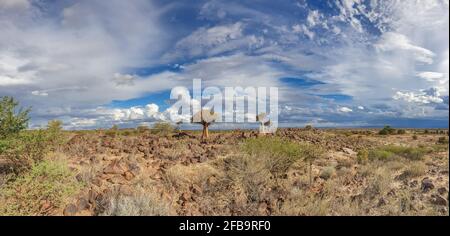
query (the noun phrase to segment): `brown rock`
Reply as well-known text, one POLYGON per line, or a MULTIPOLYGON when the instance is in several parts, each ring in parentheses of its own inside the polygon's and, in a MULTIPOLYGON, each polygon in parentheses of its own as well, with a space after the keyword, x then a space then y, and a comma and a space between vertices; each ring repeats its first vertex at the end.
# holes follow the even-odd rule
POLYGON ((435 205, 443 206, 447 206, 448 204, 447 200, 444 198, 438 195, 434 194, 431 197, 430 202, 435 205))
POLYGON ((269 214, 268 206, 267 203, 263 202, 259 204, 258 209, 258 215, 262 215, 265 216, 269 214))
POLYGON ((93 214, 94 213, 89 210, 83 210, 78 212, 77 211, 76 216, 92 216, 93 214))
POLYGON ((200 194, 202 193, 202 189, 197 185, 195 185, 195 184, 191 186, 190 190, 195 194, 200 194))
POLYGON ((90 205, 88 199, 84 198, 80 198, 79 200, 78 198, 77 205, 77 209, 80 210, 86 210, 90 208, 90 205))
POLYGON ((181 194, 180 199, 180 200, 184 202, 190 200, 191 198, 190 194, 186 192, 185 192, 181 194))
POLYGON ((127 182, 127 181, 123 176, 119 175, 115 175, 107 179, 107 181, 113 184, 126 184, 127 182))
POLYGON ((434 185, 430 179, 428 178, 424 178, 422 181, 422 183, 421 188, 424 193, 428 192, 433 189, 434 189, 435 186, 434 185))
POLYGON ((106 174, 123 174, 125 172, 123 167, 119 165, 120 164, 116 161, 114 161, 109 164, 109 165, 104 168, 103 172, 106 174))
POLYGON ((133 195, 133 191, 131 187, 128 185, 121 185, 119 188, 119 192, 124 195, 129 196, 133 195))
POLYGON ((45 212, 49 210, 52 207, 50 202, 47 200, 43 200, 42 202, 41 200, 41 205, 40 210, 41 212, 45 212))
POLYGON ((383 197, 381 198, 380 198, 377 204, 377 207, 382 207, 380 206, 386 205, 387 202, 386 201, 383 197))
POLYGON ((349 148, 344 147, 343 149, 342 147, 343 152, 351 156, 356 156, 357 154, 356 152, 349 148))
POLYGON ((70 204, 66 206, 63 212, 63 215, 66 216, 72 216, 77 215, 75 214, 79 211, 78 210, 77 206, 73 204, 70 204))
POLYGON ((128 171, 124 173, 124 178, 128 181, 129 181, 134 178, 134 175, 129 171, 128 171))
POLYGON ((440 195, 444 195, 444 194, 448 193, 448 192, 447 188, 443 187, 442 187, 437 190, 440 195))
POLYGON ((100 178, 96 178, 92 180, 92 184, 97 185, 95 186, 101 187, 102 185, 103 180, 100 178))
POLYGON ((95 204, 95 200, 97 196, 97 194, 94 190, 90 189, 88 193, 88 199, 89 203, 93 204, 94 202, 95 204))

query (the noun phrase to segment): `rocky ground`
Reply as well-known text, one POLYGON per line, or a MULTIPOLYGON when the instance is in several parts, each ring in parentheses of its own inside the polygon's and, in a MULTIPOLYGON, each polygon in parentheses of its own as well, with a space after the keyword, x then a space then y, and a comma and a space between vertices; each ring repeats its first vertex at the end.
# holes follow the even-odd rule
POLYGON ((258 138, 256 131, 232 131, 212 132, 210 138, 204 142, 200 141, 200 133, 192 131, 180 132, 168 135, 160 135, 147 132, 128 134, 110 134, 100 131, 70 133, 69 141, 54 153, 66 158, 79 183, 83 183, 82 190, 67 199, 63 207, 55 208, 44 202, 42 207, 46 215, 254 215, 448 215, 448 190, 449 172, 448 146, 432 149, 420 160, 395 159, 387 161, 358 162, 358 152, 385 145, 393 144, 403 146, 436 146, 440 134, 412 134, 416 131, 409 131, 405 134, 384 136, 378 135, 376 130, 352 130, 280 129, 275 136, 297 143, 310 143, 321 147, 326 151, 322 157, 313 161, 310 170, 308 163, 302 160, 297 161, 281 176, 266 174, 266 170, 259 168, 258 157, 242 157, 241 145, 246 139, 258 138))

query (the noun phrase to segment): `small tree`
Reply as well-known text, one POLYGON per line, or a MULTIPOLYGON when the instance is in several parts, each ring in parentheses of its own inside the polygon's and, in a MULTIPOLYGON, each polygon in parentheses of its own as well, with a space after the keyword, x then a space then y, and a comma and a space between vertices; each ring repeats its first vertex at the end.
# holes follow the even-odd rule
POLYGON ((50 120, 47 125, 47 129, 48 131, 57 133, 61 131, 62 130, 62 126, 63 122, 59 120, 50 120))
POLYGON ((202 135, 202 139, 206 139, 209 137, 209 133, 208 128, 210 125, 212 123, 217 119, 218 115, 218 114, 214 112, 209 110, 204 109, 199 112, 195 114, 192 118, 192 122, 201 124, 203 127, 202 135))
POLYGON ((19 104, 13 97, 4 96, 0 101, 0 139, 5 138, 11 135, 16 134, 23 130, 27 128, 29 119, 28 115, 30 111, 30 108, 24 109, 22 108, 16 109, 19 104))
POLYGON ((318 146, 317 145, 307 144, 301 144, 302 155, 304 160, 308 163, 309 169, 309 184, 311 187, 312 183, 312 165, 314 160, 318 159, 323 156, 324 152, 324 150, 318 146))
POLYGON ((47 125, 47 133, 49 142, 54 146, 61 144, 63 140, 62 137, 62 126, 63 122, 59 120, 50 120, 47 125))

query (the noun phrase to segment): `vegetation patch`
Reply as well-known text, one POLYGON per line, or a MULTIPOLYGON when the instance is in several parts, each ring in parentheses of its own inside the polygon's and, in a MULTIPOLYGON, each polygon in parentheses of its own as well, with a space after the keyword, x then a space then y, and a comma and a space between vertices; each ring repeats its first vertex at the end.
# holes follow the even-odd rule
POLYGON ((369 160, 373 161, 374 160, 388 161, 399 157, 404 158, 410 160, 421 160, 424 156, 426 154, 430 152, 430 150, 426 148, 422 147, 408 147, 400 146, 388 145, 386 146, 378 147, 367 151, 363 150, 358 153, 358 161, 363 162, 369 160))
POLYGON ((27 172, 6 184, 0 190, 0 215, 44 215, 52 210, 62 207, 66 199, 76 193, 81 187, 74 177, 74 173, 69 170, 66 161, 60 160, 45 160, 33 165, 31 169, 27 172))

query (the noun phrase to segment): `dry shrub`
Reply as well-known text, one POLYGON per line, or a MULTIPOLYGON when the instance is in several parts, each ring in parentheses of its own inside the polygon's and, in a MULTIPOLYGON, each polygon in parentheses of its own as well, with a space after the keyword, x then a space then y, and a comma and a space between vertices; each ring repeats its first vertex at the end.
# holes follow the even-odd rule
POLYGON ((372 199, 378 196, 382 196, 386 194, 388 192, 393 181, 392 174, 387 168, 383 167, 379 167, 373 171, 373 175, 368 178, 368 185, 364 191, 365 196, 366 196, 371 199, 372 199))
POLYGON ((92 161, 89 165, 85 165, 81 167, 81 168, 76 176, 77 180, 80 182, 87 184, 91 183, 100 173, 102 173, 103 168, 102 163, 98 162, 99 163, 92 163, 92 161))
POLYGON ((321 170, 320 174, 320 178, 327 180, 331 178, 333 176, 334 176, 336 172, 335 167, 331 166, 329 166, 321 170))
POLYGON ((225 175, 229 182, 237 184, 241 186, 247 196, 248 201, 257 201, 261 200, 261 196, 265 190, 269 185, 274 184, 272 181, 272 176, 271 172, 272 162, 263 157, 259 158, 255 156, 247 155, 232 156, 225 160, 225 175))
POLYGON ((131 195, 122 195, 119 191, 115 191, 109 195, 108 200, 105 211, 99 214, 105 216, 160 216, 173 215, 174 211, 172 208, 171 203, 162 199, 151 189, 147 189, 137 185, 131 195))
POLYGON ((191 151, 189 147, 185 142, 181 141, 175 143, 169 148, 162 148, 162 154, 165 156, 163 157, 173 161, 175 160, 179 160, 181 156, 186 156, 190 154, 191 154, 192 149, 191 151))
POLYGON ((220 176, 220 172, 213 166, 210 163, 206 162, 205 163, 201 163, 188 166, 178 164, 171 167, 167 170, 165 177, 167 183, 179 191, 181 191, 188 188, 190 185, 195 184, 199 186, 203 186, 208 179, 212 176, 220 176))
POLYGON ((425 175, 428 169, 428 168, 424 163, 420 162, 414 162, 409 165, 403 173, 404 176, 411 178, 419 177, 425 175))

